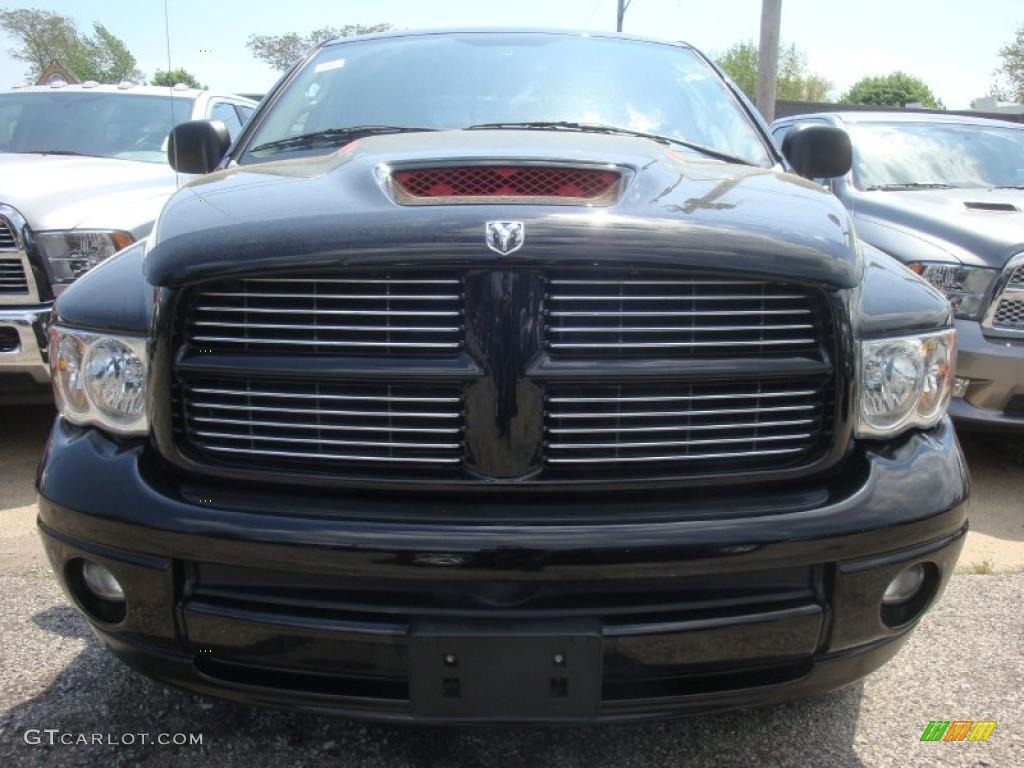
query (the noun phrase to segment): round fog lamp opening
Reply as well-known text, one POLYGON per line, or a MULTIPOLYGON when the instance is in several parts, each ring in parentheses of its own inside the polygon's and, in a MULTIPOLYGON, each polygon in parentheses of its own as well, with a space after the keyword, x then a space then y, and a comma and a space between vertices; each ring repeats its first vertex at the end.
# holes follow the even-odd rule
POLYGON ((883 605, 893 605, 905 603, 916 595, 924 584, 926 573, 923 564, 918 563, 900 572, 888 585, 881 600, 883 605))
POLYGON ((94 596, 107 601, 118 602, 124 600, 124 590, 114 575, 103 566, 87 559, 82 565, 82 579, 85 585, 94 596))

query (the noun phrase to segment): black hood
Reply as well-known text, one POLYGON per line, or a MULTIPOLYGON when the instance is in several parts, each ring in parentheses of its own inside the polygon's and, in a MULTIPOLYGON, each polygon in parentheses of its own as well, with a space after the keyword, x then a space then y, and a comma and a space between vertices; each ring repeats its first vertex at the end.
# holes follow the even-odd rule
POLYGON ((791 174, 708 159, 641 138, 569 132, 496 130, 401 134, 372 137, 330 155, 237 167, 199 179, 175 194, 160 215, 145 270, 151 285, 175 286, 210 278, 293 267, 312 268, 435 263, 452 265, 484 263, 499 258, 485 247, 485 222, 507 220, 525 222, 525 246, 500 261, 511 264, 668 266, 772 276, 846 289, 858 283, 862 268, 850 220, 844 207, 828 192, 791 174), (482 160, 504 163, 526 160, 559 163, 610 163, 627 170, 630 180, 621 198, 609 207, 562 206, 529 204, 401 206, 393 200, 379 181, 388 166, 407 162, 447 164, 482 160))
POLYGON ((1024 191, 993 189, 952 189, 954 190, 881 191, 858 193, 852 200, 852 208, 861 236, 903 261, 936 258, 928 253, 936 250, 967 265, 1002 268, 1013 254, 1024 251, 1024 191), (926 251, 921 255, 915 253, 920 247, 926 251))

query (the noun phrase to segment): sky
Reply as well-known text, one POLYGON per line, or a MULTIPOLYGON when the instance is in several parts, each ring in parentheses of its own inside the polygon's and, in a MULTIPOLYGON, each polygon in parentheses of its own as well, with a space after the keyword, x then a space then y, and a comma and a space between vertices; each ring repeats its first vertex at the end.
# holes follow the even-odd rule
MULTIPOLYGON (((948 108, 967 108, 973 98, 987 94, 999 63, 998 50, 1013 38, 1015 29, 1024 24, 1023 0, 862 0, 782 0, 782 39, 806 52, 809 68, 833 81, 835 96, 864 75, 883 74, 899 69, 923 78, 948 108)), ((407 29, 476 26, 548 27, 597 30, 614 30, 616 0, 332 0, 168 0, 171 66, 186 68, 214 90, 262 94, 274 83, 277 73, 251 56, 245 44, 249 34, 305 33, 318 27, 387 22, 407 29)), ((633 0, 626 15, 625 32, 686 41, 712 55, 739 41, 758 37, 761 0, 633 0)), ((34 7, 69 15, 86 31, 97 20, 125 41, 148 76, 168 65, 163 0, 8 0, 3 7, 34 7)), ((0 86, 5 87, 24 81, 25 65, 8 55, 14 41, 0 35, 0 86)))

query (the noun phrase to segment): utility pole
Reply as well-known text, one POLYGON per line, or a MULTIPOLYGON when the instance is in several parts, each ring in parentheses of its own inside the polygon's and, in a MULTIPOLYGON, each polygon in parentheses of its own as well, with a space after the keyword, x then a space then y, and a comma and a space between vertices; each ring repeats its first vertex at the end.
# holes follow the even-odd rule
POLYGON ((631 0, 618 0, 617 7, 617 31, 621 32, 623 28, 623 21, 625 13, 631 2, 631 0))
POLYGON ((775 108, 781 16, 781 0, 762 0, 762 7, 758 63, 758 84, 756 106, 769 123, 773 120, 775 108))

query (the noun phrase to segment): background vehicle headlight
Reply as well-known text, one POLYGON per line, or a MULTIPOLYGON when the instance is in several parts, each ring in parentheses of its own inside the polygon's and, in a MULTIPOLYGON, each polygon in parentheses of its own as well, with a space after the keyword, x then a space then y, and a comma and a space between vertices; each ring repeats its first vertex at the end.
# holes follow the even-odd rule
POLYGON ((908 264, 910 269, 926 279, 949 299, 956 317, 964 319, 980 319, 984 306, 985 297, 993 282, 1001 272, 996 269, 963 266, 940 263, 915 262, 908 264))
POLYGON ((861 342, 859 416, 856 434, 862 437, 890 437, 912 427, 928 428, 935 425, 946 412, 952 394, 956 352, 956 331, 949 330, 938 333, 861 342))
POLYGON ((55 326, 50 329, 50 364, 56 402, 63 416, 71 422, 82 425, 91 424, 119 434, 131 435, 148 433, 148 421, 145 410, 148 372, 146 340, 142 338, 84 332, 55 326))
POLYGON ((35 235, 38 245, 49 265, 51 279, 56 286, 62 286, 70 283, 95 266, 118 251, 132 243, 134 238, 129 233, 121 231, 86 231, 64 231, 42 232, 35 235))

